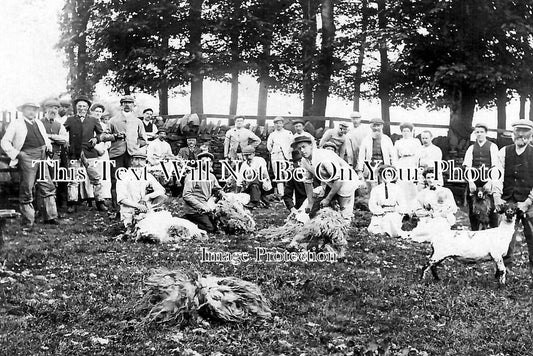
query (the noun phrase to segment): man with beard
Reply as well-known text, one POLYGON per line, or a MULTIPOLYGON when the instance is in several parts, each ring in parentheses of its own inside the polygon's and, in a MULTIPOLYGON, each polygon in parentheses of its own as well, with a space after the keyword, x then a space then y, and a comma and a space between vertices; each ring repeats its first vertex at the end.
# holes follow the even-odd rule
POLYGON ((184 160, 188 160, 193 161, 197 160, 198 155, 201 151, 200 150, 198 146, 197 148, 197 137, 191 134, 186 138, 187 145, 186 147, 182 147, 178 152, 178 157, 184 160))
MULTIPOLYGON (((105 134, 99 120, 88 114, 91 103, 90 99, 85 96, 80 96, 73 101, 73 106, 75 109, 75 115, 68 118, 64 125, 69 134, 69 150, 70 168, 78 169, 84 167, 91 183, 94 188, 94 197, 98 211, 108 211, 103 195, 100 172, 98 168, 98 153, 95 147, 99 142, 111 139, 110 136, 105 134)), ((79 198, 79 181, 74 180, 68 183, 68 213, 74 212, 79 198)))
MULTIPOLYGON (((498 211, 505 203, 512 204, 516 204, 517 208, 521 213, 517 218, 523 224, 525 239, 528 247, 529 259, 529 272, 533 278, 533 233, 532 229, 533 217, 533 148, 529 143, 531 139, 533 130, 533 122, 526 120, 517 120, 512 124, 514 144, 506 146, 500 149, 499 154, 499 165, 501 178, 495 182, 493 195, 496 208, 498 211)), ((511 267, 513 262, 516 237, 514 234, 504 261, 506 266, 511 267)))

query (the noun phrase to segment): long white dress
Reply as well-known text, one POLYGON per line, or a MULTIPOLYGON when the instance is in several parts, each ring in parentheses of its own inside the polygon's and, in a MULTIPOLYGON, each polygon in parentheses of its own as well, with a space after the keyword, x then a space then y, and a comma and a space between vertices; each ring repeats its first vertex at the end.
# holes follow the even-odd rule
POLYGON ((397 183, 400 188, 404 202, 410 202, 408 208, 411 209, 415 207, 413 203, 417 194, 417 187, 415 178, 422 178, 415 175, 418 167, 417 154, 422 146, 419 140, 415 138, 403 138, 396 141, 394 145, 398 157, 397 166, 400 176, 397 183))

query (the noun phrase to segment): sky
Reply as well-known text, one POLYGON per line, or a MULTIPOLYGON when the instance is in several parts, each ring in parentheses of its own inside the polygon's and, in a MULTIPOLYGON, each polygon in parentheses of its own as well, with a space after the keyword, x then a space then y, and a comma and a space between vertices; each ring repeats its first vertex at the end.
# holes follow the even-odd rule
MULTIPOLYGON (((0 14, 0 110, 12 110, 25 101, 39 101, 51 96, 56 96, 65 91, 67 70, 64 64, 64 57, 55 47, 59 38, 59 30, 58 19, 64 0, 1 0, 0 14)), ((229 109, 230 91, 230 84, 205 81, 204 86, 204 113, 227 114, 229 109)), ((415 110, 408 110, 392 107, 390 120, 400 122, 405 121, 444 124, 449 123, 449 114, 448 110, 428 111, 423 108, 415 110)), ((301 115, 302 103, 298 95, 286 95, 272 92, 269 96, 267 111, 267 115, 301 115)), ((244 115, 255 115, 257 110, 258 85, 255 79, 247 76, 242 76, 240 83, 238 113, 244 115)), ((352 110, 352 103, 333 97, 329 97, 326 116, 334 116, 347 117, 352 110)), ((189 96, 176 95, 170 99, 168 111, 172 114, 180 114, 189 112, 189 96)), ((482 121, 493 127, 496 127, 496 110, 476 110, 473 122, 482 121)), ((379 101, 361 103, 361 113, 365 119, 380 116, 379 101)), ((117 102, 120 96, 104 85, 97 85, 96 97, 106 102, 117 102)), ((138 108, 153 107, 157 112, 158 103, 157 98, 146 95, 138 94, 138 108)), ((518 118, 518 104, 516 100, 508 104, 507 113, 509 123, 518 118)), ((396 127, 393 132, 398 131, 396 127)))

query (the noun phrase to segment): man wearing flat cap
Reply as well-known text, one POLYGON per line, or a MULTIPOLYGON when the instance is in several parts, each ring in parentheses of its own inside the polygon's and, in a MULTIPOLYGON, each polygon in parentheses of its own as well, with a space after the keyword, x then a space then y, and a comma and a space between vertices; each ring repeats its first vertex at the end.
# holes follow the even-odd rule
POLYGON ((353 126, 349 129, 346 135, 346 159, 350 166, 357 167, 357 163, 359 151, 359 149, 362 143, 363 139, 371 133, 371 129, 367 125, 362 125, 361 120, 362 118, 359 112, 355 111, 350 114, 350 118, 353 126))
POLYGON ((51 179, 48 168, 43 171, 44 176, 38 177, 39 166, 31 163, 35 160, 47 160, 47 152, 52 152, 52 145, 44 126, 40 120, 36 120, 37 114, 40 107, 34 103, 26 103, 16 108, 23 113, 22 118, 12 120, 0 142, 1 147, 11 159, 10 166, 18 166, 20 174, 19 201, 23 224, 27 225, 27 229, 32 230, 35 220, 34 197, 33 190, 35 185, 37 194, 43 203, 42 210, 45 223, 59 224, 55 196, 55 186, 51 179))
POLYGON ((245 206, 252 209, 259 207, 263 197, 266 192, 272 189, 272 186, 268 172, 266 161, 261 157, 256 156, 254 147, 248 146, 242 149, 242 153, 244 157, 244 161, 241 165, 237 179, 237 192, 242 192, 250 194, 250 203, 245 206))
MULTIPOLYGON (((293 138, 292 132, 285 129, 284 126, 284 117, 279 116, 274 119, 274 126, 275 130, 271 133, 269 135, 267 139, 267 148, 270 153, 271 163, 275 177, 279 174, 275 173, 287 168, 288 168, 292 150, 291 145, 293 138)), ((284 193, 284 186, 283 177, 280 177, 282 181, 278 181, 276 185, 277 187, 277 192, 281 197, 284 193)))
POLYGON ((161 160, 170 159, 174 158, 170 144, 166 140, 167 137, 165 128, 160 128, 157 133, 157 140, 151 141, 148 145, 147 152, 148 162, 150 166, 155 166, 160 164, 161 160))
POLYGON ((143 110, 143 115, 142 120, 143 124, 147 137, 148 141, 151 141, 155 139, 157 135, 157 128, 154 122, 153 121, 153 111, 151 108, 147 108, 143 110))
POLYGON ((293 140, 297 137, 301 136, 305 136, 311 139, 315 142, 315 137, 305 130, 305 122, 302 118, 297 118, 292 120, 293 127, 295 132, 293 134, 293 140))
MULTIPOLYGON (((374 118, 370 120, 371 134, 367 136, 362 140, 357 161, 356 172, 365 178, 368 178, 370 173, 364 162, 369 162, 374 168, 374 164, 379 163, 395 166, 397 162, 397 155, 391 139, 382 132, 384 123, 381 118, 374 118)), ((377 185, 377 182, 373 182, 367 181, 369 192, 373 186, 377 185)))
MULTIPOLYGON (((521 213, 517 218, 523 224, 525 239, 527 244, 529 256, 529 272, 533 278, 533 233, 532 229, 533 219, 533 148, 529 143, 531 139, 533 131, 533 122, 528 120, 517 120, 512 124, 513 130, 513 138, 514 144, 506 146, 500 149, 498 157, 498 166, 503 174, 501 179, 497 180, 494 185, 494 201, 497 211, 506 203, 511 204, 515 204, 521 213)), ((516 241, 514 234, 507 253, 504 259, 506 266, 512 266, 514 249, 516 241)))
POLYGON ((482 168, 486 172, 491 168, 496 166, 498 162, 498 149, 497 145, 487 140, 487 136, 488 126, 484 123, 477 123, 474 128, 474 134, 476 138, 475 142, 467 150, 464 157, 463 166, 477 170, 480 174, 480 178, 476 180, 468 180, 467 202, 469 207, 469 214, 471 229, 474 231, 479 230, 479 222, 476 215, 473 212, 474 195, 480 187, 487 194, 490 201, 491 208, 489 212, 489 228, 499 227, 498 213, 494 209, 493 192, 494 182, 484 175, 487 179, 481 180, 481 172, 482 168))
MULTIPOLYGON (((91 103, 90 99, 85 96, 79 96, 73 102, 73 106, 75 110, 75 115, 67 118, 64 125, 69 134, 69 147, 68 154, 70 168, 78 169, 84 167, 88 176, 90 183, 94 188, 94 196, 98 211, 108 211, 106 206, 102 190, 101 177, 98 160, 99 154, 95 147, 98 143, 111 140, 111 136, 105 133, 98 119, 88 114, 91 103)), ((72 181, 68 183, 68 213, 74 212, 79 199, 79 181, 72 181)))
POLYGON ((341 122, 338 128, 332 128, 327 130, 322 137, 319 144, 319 147, 322 148, 326 142, 330 142, 334 143, 337 148, 336 152, 343 160, 346 153, 346 134, 348 131, 348 124, 344 122, 341 122))
POLYGON ((198 225, 199 228, 209 232, 216 232, 216 226, 212 217, 212 207, 207 202, 221 190, 218 180, 211 171, 208 177, 202 177, 204 165, 208 165, 212 167, 214 156, 208 152, 203 152, 197 155, 200 163, 196 168, 196 172, 190 171, 185 178, 183 191, 184 209, 184 218, 198 225), (198 169, 202 170, 200 175, 198 169), (201 177, 203 179, 197 179, 201 177))
MULTIPOLYGON (((116 179, 115 175, 116 169, 123 167, 126 168, 130 167, 130 160, 133 153, 142 150, 146 153, 146 148, 147 138, 142 121, 138 119, 134 112, 135 104, 134 98, 130 95, 126 95, 120 99, 121 111, 110 119, 109 124, 109 128, 110 132, 113 136, 109 150, 109 154, 110 160, 115 160, 115 166, 111 173, 112 183, 112 196, 116 196, 116 179)), ((112 202, 116 203, 116 197, 112 202)))
POLYGON ((349 166, 347 162, 343 160, 333 151, 315 147, 310 139, 305 137, 297 137, 292 144, 293 150, 297 150, 302 154, 301 167, 308 171, 308 176, 306 180, 306 189, 308 201, 308 206, 306 209, 312 218, 320 208, 329 207, 335 200, 340 207, 341 214, 345 219, 349 220, 353 217, 354 199, 355 190, 360 186, 361 182, 353 170, 349 166), (313 177, 321 182, 323 193, 323 199, 314 201, 313 193, 313 177))
POLYGON ((136 151, 131 154, 130 166, 124 173, 120 174, 116 184, 117 201, 120 207, 120 218, 125 227, 130 227, 133 223, 136 216, 146 213, 163 204, 167 200, 165 189, 149 171, 144 176, 143 169, 146 165, 147 155, 142 151, 136 151))

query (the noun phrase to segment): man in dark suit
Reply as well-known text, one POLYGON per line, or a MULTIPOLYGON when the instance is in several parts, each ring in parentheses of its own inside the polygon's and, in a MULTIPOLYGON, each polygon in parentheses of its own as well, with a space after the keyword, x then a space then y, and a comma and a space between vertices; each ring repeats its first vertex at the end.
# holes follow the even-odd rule
MULTIPOLYGON (((98 162, 98 153, 94 146, 101 141, 111 141, 110 135, 105 134, 102 127, 97 119, 88 115, 88 110, 91 105, 91 101, 85 96, 80 96, 73 101, 73 105, 75 112, 74 116, 68 117, 64 125, 69 134, 69 150, 68 154, 70 160, 69 167, 76 169, 84 167, 91 183, 94 187, 94 192, 97 209, 100 211, 108 211, 102 196, 101 177, 97 166, 98 162)), ((70 213, 74 212, 78 201, 78 191, 80 181, 75 178, 68 183, 68 204, 67 212, 70 213)))

